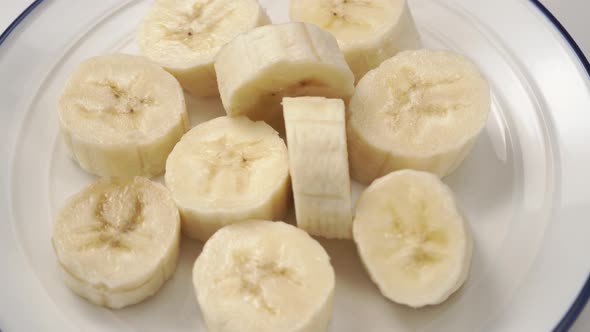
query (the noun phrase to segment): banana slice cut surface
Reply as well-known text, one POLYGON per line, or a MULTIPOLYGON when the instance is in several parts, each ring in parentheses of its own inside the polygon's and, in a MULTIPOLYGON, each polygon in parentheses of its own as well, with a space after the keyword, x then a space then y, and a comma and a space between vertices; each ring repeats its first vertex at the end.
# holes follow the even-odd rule
POLYGON ((230 223, 257 218, 276 220, 282 219, 287 209, 290 184, 289 180, 288 157, 286 145, 277 132, 264 122, 255 122, 243 117, 220 117, 199 125, 190 130, 176 146, 168 158, 165 177, 166 184, 171 191, 181 213, 184 233, 191 237, 206 240, 218 229, 230 223))
POLYGON ((137 303, 154 294, 175 271, 180 241, 180 217, 175 204, 166 188, 145 178, 137 177, 130 179, 107 178, 99 180, 69 199, 59 212, 54 225, 52 242, 67 285, 77 294, 96 304, 112 308, 119 308, 137 303))
POLYGON ((406 0, 290 0, 290 20, 312 23, 330 32, 336 37, 348 63, 358 81, 364 74, 400 51, 419 48, 421 44, 419 35, 406 0))
POLYGON ((87 172, 102 176, 133 176, 137 175, 152 176, 159 174, 164 170, 166 158, 174 146, 190 126, 182 89, 174 77, 150 61, 142 57, 121 54, 93 57, 80 64, 71 76, 66 84, 58 104, 60 126, 62 135, 72 157, 87 172))
POLYGON ((356 207, 356 213, 353 224, 353 236, 361 258, 371 278, 379 288, 382 294, 392 301, 414 307, 437 304, 443 302, 465 282, 469 272, 473 245, 469 226, 459 210, 451 190, 434 175, 429 173, 410 170, 405 170, 392 173, 373 182, 361 195, 356 207))
POLYGON ((256 0, 157 0, 154 4, 138 29, 137 38, 142 54, 161 65, 178 79, 184 88, 192 94, 198 96, 214 96, 219 94, 213 65, 215 57, 220 48, 239 34, 250 30, 258 26, 271 23, 269 19, 256 0))
POLYGON ((326 332, 332 313, 335 276, 328 256, 320 244, 302 230, 282 222, 258 221, 247 221, 225 227, 214 234, 204 247, 194 266, 193 279, 198 301, 209 331, 224 332, 236 331, 247 332, 326 332))
POLYGON ((379 177, 398 169, 412 169, 428 171, 441 176, 447 175, 457 168, 467 155, 480 132, 484 129, 491 106, 490 88, 476 66, 466 58, 450 51, 421 50, 403 52, 386 61, 366 75, 359 83, 349 105, 350 114, 347 128, 350 163, 352 177, 358 181, 367 184, 379 177))
POLYGON ((352 238, 351 190, 346 142, 345 109, 343 101, 339 99, 328 99, 321 97, 299 97, 297 98, 284 98, 283 102, 292 184, 294 195, 297 225, 311 234, 331 238, 352 238))
POLYGON ((354 78, 333 36, 329 33, 313 25, 304 23, 288 23, 260 27, 237 37, 220 50, 215 65, 222 102, 228 115, 245 115, 254 120, 263 120, 280 130, 284 126, 281 103, 283 97, 311 96, 320 96, 334 98, 349 99, 354 90, 354 78))

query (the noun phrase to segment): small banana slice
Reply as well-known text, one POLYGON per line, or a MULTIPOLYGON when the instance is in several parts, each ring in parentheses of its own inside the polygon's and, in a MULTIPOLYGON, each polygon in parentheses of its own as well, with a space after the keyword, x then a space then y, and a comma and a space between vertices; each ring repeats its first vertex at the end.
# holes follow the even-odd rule
POLYGON ((138 30, 137 39, 142 54, 159 64, 176 77, 184 88, 193 95, 204 97, 209 96, 219 95, 214 67, 214 59, 220 48, 239 34, 250 30, 258 26, 269 24, 270 20, 256 0, 157 0, 144 19, 138 30))
POLYGON ((199 305, 209 331, 222 332, 275 332, 319 332, 326 331, 332 315, 335 275, 328 256, 320 244, 302 230, 282 222, 258 221, 246 221, 222 228, 207 241, 193 268, 193 281, 199 305))
POLYGON ((380 63, 401 51, 420 48, 421 42, 412 16, 406 0, 290 0, 290 14, 291 20, 313 23, 330 32, 335 36, 353 73, 358 81, 370 70, 377 67, 380 63))
POLYGON ((136 177, 129 179, 106 178, 97 181, 69 199, 59 212, 53 230, 52 243, 67 285, 80 296, 98 305, 113 308, 120 308, 137 303, 156 293, 166 280, 170 278, 175 271, 180 241, 180 219, 178 211, 167 189, 163 186, 142 177, 136 177))
POLYGON ((263 122, 254 122, 244 117, 220 117, 196 126, 186 134, 176 146, 168 158, 165 177, 166 184, 171 191, 181 214, 183 232, 191 238, 206 240, 216 231, 223 226, 240 221, 259 218, 278 220, 282 219, 286 212, 289 196, 289 181, 288 156, 285 144, 276 131, 263 122))
POLYGON ((351 174, 354 179, 365 184, 392 171, 403 169, 412 169, 428 171, 442 177, 451 173, 459 166, 471 149, 480 133, 484 129, 491 106, 490 88, 477 67, 465 57, 449 51, 421 50, 403 52, 384 62, 377 68, 369 72, 359 83, 349 105, 349 116, 347 128, 351 174))
POLYGON ((283 102, 292 184, 294 196, 297 225, 313 235, 331 238, 351 238, 352 232, 351 191, 346 143, 345 108, 343 101, 339 99, 328 99, 321 97, 299 97, 297 98, 284 98, 283 102))
POLYGON ((101 176, 133 176, 137 175, 152 176, 160 174, 164 170, 166 158, 174 146, 190 126, 182 89, 174 77, 155 64, 142 57, 120 54, 93 57, 79 65, 66 84, 58 104, 59 117, 61 132, 72 158, 87 172, 101 176))
POLYGON ((361 258, 370 276, 385 297, 395 302, 413 307, 438 304, 444 301, 464 283, 469 273, 473 245, 469 226, 457 207, 453 194, 450 189, 434 175, 424 172, 409 170, 405 170, 392 173, 373 182, 361 195, 356 207, 356 214, 353 225, 353 236, 361 258))
POLYGON ((215 65, 222 102, 229 116, 246 115, 254 120, 264 120, 280 131, 284 125, 281 104, 282 97, 315 96, 349 99, 354 90, 354 78, 333 36, 313 25, 301 23, 289 23, 259 27, 237 37, 220 50, 215 65))

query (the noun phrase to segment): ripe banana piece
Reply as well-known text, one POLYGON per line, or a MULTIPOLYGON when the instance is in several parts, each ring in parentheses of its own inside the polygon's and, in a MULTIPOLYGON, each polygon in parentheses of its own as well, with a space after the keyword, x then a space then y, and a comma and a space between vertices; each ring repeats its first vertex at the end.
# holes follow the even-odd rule
POLYGON ((490 88, 477 67, 465 57, 449 51, 421 50, 403 52, 384 62, 377 68, 369 72, 359 83, 349 105, 349 116, 347 127, 351 174, 354 179, 365 184, 392 171, 403 169, 412 169, 428 171, 442 177, 451 173, 459 166, 471 149, 480 133, 484 129, 491 106, 490 88))
POLYGON ((72 158, 87 172, 101 176, 156 176, 164 170, 166 158, 174 146, 190 126, 182 89, 173 76, 145 58, 131 55, 115 54, 91 58, 79 65, 67 82, 58 103, 59 119, 61 132, 72 158))
POLYGON ((129 178, 131 179, 105 178, 97 181, 69 199, 59 212, 53 230, 52 243, 67 285, 80 296, 98 305, 113 308, 120 308, 140 302, 157 292, 167 279, 171 277, 175 270, 180 242, 180 219, 178 211, 167 189, 163 186, 142 177, 129 178))
POLYGON ((285 121, 289 156, 290 171, 294 196, 297 225, 313 235, 340 239, 352 238, 352 225, 351 192, 346 141, 345 108, 343 100, 337 99, 328 99, 321 97, 299 97, 297 98, 284 98, 282 103, 285 121))
POLYGON ((170 154, 166 167, 165 181, 176 202, 181 214, 183 232, 190 237, 206 241, 217 229, 232 223, 257 218, 281 220, 287 211, 290 188, 287 151, 284 141, 279 137, 277 132, 264 122, 254 122, 244 117, 220 117, 196 126, 185 135, 170 154))
POLYGON ((357 204, 353 228, 354 239, 360 256, 370 276, 385 297, 395 302, 413 307, 438 304, 444 301, 464 283, 469 273, 473 244, 469 226, 459 210, 451 190, 434 175, 426 172, 406 170, 391 173, 373 182, 361 195, 357 204))
POLYGON ((193 95, 202 97, 219 95, 214 67, 215 56, 221 47, 239 34, 250 30, 261 25, 270 24, 269 18, 256 0, 157 0, 141 23, 137 33, 137 40, 142 54, 159 64, 176 77, 184 88, 193 95))
POLYGON ((353 73, 358 81, 370 70, 377 67, 380 63, 401 51, 420 48, 421 44, 419 35, 406 0, 290 0, 290 17, 292 21, 300 21, 312 23, 332 33, 336 38, 353 73))
POLYGON ((232 116, 245 115, 254 120, 264 120, 280 131, 284 125, 281 104, 282 97, 313 96, 322 96, 330 98, 340 98, 348 100, 354 90, 354 78, 333 36, 329 33, 311 24, 299 23, 288 23, 260 27, 237 37, 220 50, 215 65, 221 98, 228 115, 232 116))
POLYGON ((322 332, 326 331, 332 315, 335 275, 328 255, 319 243, 302 230, 282 222, 258 221, 246 221, 222 228, 207 241, 193 268, 193 281, 199 305, 209 331, 214 332, 322 332))

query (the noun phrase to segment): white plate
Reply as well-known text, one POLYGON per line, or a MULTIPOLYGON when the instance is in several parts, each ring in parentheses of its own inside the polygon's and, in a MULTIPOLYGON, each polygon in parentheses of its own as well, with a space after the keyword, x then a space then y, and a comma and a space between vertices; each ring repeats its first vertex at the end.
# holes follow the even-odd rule
MULTIPOLYGON (((430 47, 454 49, 474 58, 490 81, 493 92, 493 113, 475 149, 458 171, 444 180, 454 188, 475 232, 475 244, 472 272, 466 285, 445 304, 415 311, 386 301, 378 292, 363 270, 351 241, 321 241, 332 257, 337 274, 337 292, 334 316, 330 331, 545 331, 555 328, 566 329, 588 297, 590 290, 581 291, 590 272, 590 224, 587 219, 590 214, 590 153, 590 82, 584 67, 588 62, 578 57, 561 34, 532 2, 508 0, 409 0, 425 45, 430 47)), ((6 331, 205 331, 190 283, 190 268, 202 245, 183 238, 181 259, 175 275, 154 298, 125 310, 111 311, 94 306, 72 294, 62 283, 50 242, 52 215, 67 197, 93 180, 68 159, 57 129, 55 102, 67 76, 81 60, 94 55, 115 52, 136 52, 133 37, 135 28, 149 5, 149 1, 38 1, 8 38, 0 38, 0 106, 0 156, 0 327, 6 331)), ((223 114, 218 100, 190 100, 192 124, 223 114)), ((263 2, 274 22, 287 21, 287 1, 267 0, 263 2)))

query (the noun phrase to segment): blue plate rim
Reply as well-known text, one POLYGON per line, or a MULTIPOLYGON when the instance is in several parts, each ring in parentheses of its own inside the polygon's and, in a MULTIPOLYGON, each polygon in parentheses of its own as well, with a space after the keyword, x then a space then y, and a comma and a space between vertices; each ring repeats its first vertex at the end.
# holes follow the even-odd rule
MULTIPOLYGON (((553 13, 538 0, 528 0, 550 21, 568 43, 577 56, 590 78, 590 62, 572 36, 563 25, 553 14, 553 13)), ((575 300, 566 313, 553 330, 555 332, 567 332, 572 326, 581 313, 590 298, 590 274, 575 300)), ((23 20, 27 18, 44 0, 35 0, 4 30, 0 36, 0 46, 4 43, 9 36, 23 20)))

